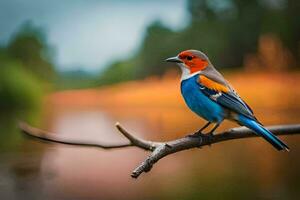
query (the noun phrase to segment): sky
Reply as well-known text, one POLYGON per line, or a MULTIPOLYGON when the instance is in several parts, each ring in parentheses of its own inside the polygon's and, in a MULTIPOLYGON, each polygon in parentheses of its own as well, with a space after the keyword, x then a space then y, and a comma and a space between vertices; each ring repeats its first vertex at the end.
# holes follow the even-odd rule
POLYGON ((150 23, 154 21, 159 20, 164 24, 173 29, 178 30, 185 27, 188 23, 188 16, 185 0, 154 0, 150 1, 132 0, 112 0, 110 1, 88 0, 6 0, 0 0, 0 44, 6 44, 22 23, 29 21, 38 26, 46 30, 48 42, 55 50, 55 63, 60 70, 75 70, 79 69, 89 71, 100 70, 116 59, 126 58, 134 54, 137 50, 144 36, 145 30, 150 23))

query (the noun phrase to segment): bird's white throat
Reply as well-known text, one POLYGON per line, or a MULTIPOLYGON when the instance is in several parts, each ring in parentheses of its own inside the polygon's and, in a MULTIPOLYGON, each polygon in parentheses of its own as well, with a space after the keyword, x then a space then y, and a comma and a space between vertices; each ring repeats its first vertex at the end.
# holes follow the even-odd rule
POLYGON ((182 73, 181 77, 181 81, 188 79, 191 77, 195 76, 195 75, 200 73, 202 71, 193 72, 195 73, 190 73, 190 69, 186 67, 183 63, 179 63, 178 65, 180 66, 182 73))

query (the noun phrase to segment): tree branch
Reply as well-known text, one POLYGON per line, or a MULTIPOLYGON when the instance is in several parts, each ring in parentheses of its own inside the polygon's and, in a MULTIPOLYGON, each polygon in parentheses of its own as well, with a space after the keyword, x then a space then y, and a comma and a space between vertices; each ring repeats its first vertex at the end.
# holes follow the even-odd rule
MULTIPOLYGON (((152 152, 136 169, 134 169, 131 175, 134 178, 138 178, 143 172, 147 172, 151 170, 154 164, 164 157, 171 154, 181 151, 193 148, 199 148, 203 146, 221 142, 229 140, 253 137, 257 136, 253 131, 247 128, 243 127, 233 128, 210 137, 207 135, 201 134, 197 137, 193 136, 188 136, 178 139, 166 142, 156 142, 152 141, 144 140, 135 136, 131 134, 127 131, 118 123, 116 123, 116 127, 119 131, 128 141, 127 143, 109 144, 95 143, 69 140, 58 136, 55 134, 47 132, 31 126, 23 122, 19 122, 19 127, 26 135, 45 141, 70 145, 84 146, 91 147, 96 147, 106 149, 120 148, 134 146, 152 152)), ((265 127, 269 130, 276 135, 287 135, 300 134, 300 124, 294 124, 290 125, 280 125, 265 127)))

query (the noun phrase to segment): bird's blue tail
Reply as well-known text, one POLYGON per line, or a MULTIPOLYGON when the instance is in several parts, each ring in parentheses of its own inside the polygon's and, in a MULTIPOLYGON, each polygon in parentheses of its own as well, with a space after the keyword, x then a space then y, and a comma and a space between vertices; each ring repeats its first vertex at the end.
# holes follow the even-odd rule
POLYGON ((239 115, 239 120, 241 124, 245 126, 254 131, 257 135, 261 136, 271 144, 278 150, 284 150, 289 151, 289 147, 284 143, 276 136, 269 131, 256 121, 247 117, 243 115, 239 115))

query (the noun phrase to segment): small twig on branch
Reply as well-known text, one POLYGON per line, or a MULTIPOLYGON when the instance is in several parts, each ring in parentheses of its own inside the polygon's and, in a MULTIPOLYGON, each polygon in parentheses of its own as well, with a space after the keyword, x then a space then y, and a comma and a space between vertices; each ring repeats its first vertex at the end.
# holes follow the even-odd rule
MULTIPOLYGON (((19 125, 20 128, 26 135, 45 141, 70 145, 84 146, 91 147, 97 147, 105 149, 121 148, 126 147, 134 146, 152 152, 136 169, 134 169, 131 175, 134 178, 138 178, 143 172, 147 172, 151 170, 154 164, 164 157, 171 154, 181 151, 193 148, 199 148, 206 145, 210 145, 216 143, 229 140, 253 137, 257 136, 254 132, 247 128, 243 127, 233 128, 210 137, 206 135, 202 134, 198 137, 194 137, 188 136, 178 139, 166 142, 156 142, 152 141, 144 140, 135 136, 131 134, 127 131, 118 123, 116 123, 116 127, 119 131, 128 141, 127 143, 111 144, 104 144, 87 142, 68 140, 64 138, 58 136, 57 134, 49 133, 31 126, 23 122, 20 122, 19 125)), ((291 125, 284 125, 270 126, 266 128, 276 135, 287 135, 300 134, 300 124, 295 124, 291 125)))

